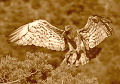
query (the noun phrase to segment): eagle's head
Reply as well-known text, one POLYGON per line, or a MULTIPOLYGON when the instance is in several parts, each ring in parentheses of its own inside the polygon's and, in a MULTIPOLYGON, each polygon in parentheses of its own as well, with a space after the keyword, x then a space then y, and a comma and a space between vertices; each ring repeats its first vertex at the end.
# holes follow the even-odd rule
POLYGON ((97 23, 99 21, 99 17, 95 15, 91 15, 88 19, 88 22, 93 22, 97 23))
POLYGON ((70 31, 72 28, 71 29, 70 25, 66 25, 65 27, 65 31, 70 31))

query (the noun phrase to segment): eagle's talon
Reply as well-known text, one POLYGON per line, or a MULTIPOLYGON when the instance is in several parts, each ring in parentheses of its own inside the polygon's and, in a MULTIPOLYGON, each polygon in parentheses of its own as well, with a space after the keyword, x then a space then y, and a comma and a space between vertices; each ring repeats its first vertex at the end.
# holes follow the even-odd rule
POLYGON ((79 61, 80 61, 81 64, 84 65, 88 63, 89 62, 89 58, 86 57, 86 54, 82 53, 79 61))

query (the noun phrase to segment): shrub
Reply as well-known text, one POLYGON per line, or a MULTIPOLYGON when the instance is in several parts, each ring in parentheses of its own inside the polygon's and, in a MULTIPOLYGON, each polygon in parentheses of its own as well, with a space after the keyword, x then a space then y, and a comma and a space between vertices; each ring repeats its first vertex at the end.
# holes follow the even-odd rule
POLYGON ((66 63, 59 66, 60 67, 55 68, 47 62, 52 59, 50 55, 49 54, 39 53, 41 52, 33 53, 27 52, 26 55, 25 60, 21 61, 18 61, 18 59, 10 56, 6 56, 1 58, 0 65, 0 83, 7 84, 21 84, 25 83, 29 84, 33 83, 42 84, 98 84, 98 83, 97 79, 93 77, 94 78, 89 78, 81 73, 78 73, 77 75, 76 70, 77 69, 74 65, 69 67, 68 67, 66 63))

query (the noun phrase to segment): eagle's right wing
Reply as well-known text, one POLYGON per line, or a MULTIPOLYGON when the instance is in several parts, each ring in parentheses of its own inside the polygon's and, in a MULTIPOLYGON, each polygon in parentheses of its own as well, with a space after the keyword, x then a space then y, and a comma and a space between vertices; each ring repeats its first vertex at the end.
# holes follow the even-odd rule
POLYGON ((64 31, 51 25, 51 24, 44 20, 37 20, 33 22, 20 27, 21 28, 16 29, 10 36, 11 36, 10 41, 10 42, 14 42, 15 44, 22 45, 33 45, 43 47, 48 47, 46 48, 58 51, 63 51, 65 48, 65 43, 64 38, 62 34, 64 31))

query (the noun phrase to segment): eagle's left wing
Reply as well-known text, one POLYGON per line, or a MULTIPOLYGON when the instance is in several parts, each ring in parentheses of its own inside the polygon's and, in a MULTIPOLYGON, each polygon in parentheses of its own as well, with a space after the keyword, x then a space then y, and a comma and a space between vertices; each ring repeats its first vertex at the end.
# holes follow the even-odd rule
POLYGON ((110 23, 112 22, 108 19, 103 17, 95 16, 90 16, 88 19, 87 23, 84 27, 84 28, 78 30, 79 35, 80 34, 85 46, 87 49, 88 50, 90 49, 88 48, 93 48, 103 41, 104 39, 111 35, 112 35, 113 31, 109 24, 110 23))

